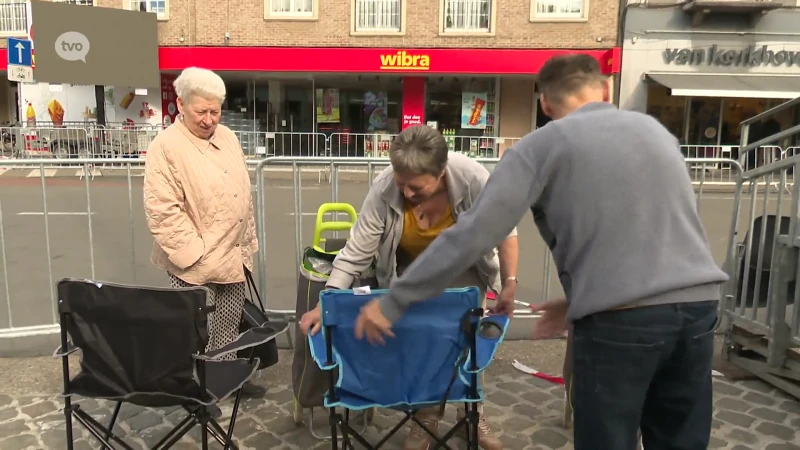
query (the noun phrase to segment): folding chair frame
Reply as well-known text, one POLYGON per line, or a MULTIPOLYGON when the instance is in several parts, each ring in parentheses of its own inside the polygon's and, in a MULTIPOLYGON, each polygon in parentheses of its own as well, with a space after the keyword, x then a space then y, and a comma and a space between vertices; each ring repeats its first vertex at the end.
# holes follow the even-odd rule
MULTIPOLYGON (((472 308, 466 312, 462 320, 462 329, 466 334, 470 351, 469 366, 470 370, 469 375, 470 384, 468 392, 468 397, 476 401, 465 403, 466 414, 445 435, 441 437, 426 427, 416 416, 417 409, 411 409, 404 411, 405 417, 383 437, 378 443, 373 445, 364 438, 361 433, 356 432, 348 423, 350 410, 346 408, 344 414, 338 412, 336 407, 329 408, 329 418, 331 430, 331 442, 333 450, 339 450, 338 439, 340 430, 343 443, 342 450, 355 450, 353 440, 357 442, 367 450, 378 450, 410 420, 420 427, 432 438, 433 445, 429 450, 453 450, 447 443, 458 431, 463 425, 467 429, 467 449, 472 450, 479 450, 478 441, 478 431, 479 413, 477 400, 481 397, 478 390, 479 377, 477 359, 477 334, 480 322, 485 312, 482 308, 472 308)), ((331 327, 324 327, 327 364, 334 365, 331 327)), ((328 371, 329 390, 327 396, 328 404, 333 404, 338 401, 335 392, 336 381, 333 371, 328 371)))
MULTIPOLYGON (((80 408, 80 404, 73 404, 71 396, 69 362, 69 356, 79 349, 70 345, 67 330, 65 326, 67 313, 60 312, 61 334, 61 346, 55 355, 62 358, 62 366, 64 389, 63 393, 65 405, 64 410, 66 423, 67 443, 67 450, 73 450, 74 446, 73 423, 73 417, 82 425, 102 444, 101 448, 114 450, 113 442, 119 445, 123 450, 136 450, 119 437, 114 434, 113 429, 124 401, 117 401, 109 425, 104 426, 80 408)), ((173 446, 196 425, 201 425, 201 450, 208 450, 209 446, 208 438, 210 433, 213 438, 223 446, 223 450, 239 450, 233 441, 233 434, 242 394, 242 387, 237 390, 229 427, 227 431, 212 417, 206 404, 192 405, 184 403, 183 408, 190 414, 153 446, 151 450, 165 450, 173 446)), ((200 390, 203 395, 207 395, 205 363, 208 358, 201 354, 195 356, 195 360, 200 390)), ((254 356, 251 350, 250 364, 254 363, 254 356)))

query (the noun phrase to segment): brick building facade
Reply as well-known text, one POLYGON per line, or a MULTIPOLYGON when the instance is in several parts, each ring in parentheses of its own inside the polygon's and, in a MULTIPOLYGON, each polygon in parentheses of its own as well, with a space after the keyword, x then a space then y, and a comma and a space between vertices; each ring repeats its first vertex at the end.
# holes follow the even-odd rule
MULTIPOLYGON (((453 111, 461 107, 462 92, 473 93, 492 105, 478 132, 471 128, 467 135, 520 137, 537 124, 535 73, 545 60, 560 51, 587 52, 597 57, 608 74, 616 73, 619 59, 616 43, 620 0, 147 0, 70 0, 66 3, 90 3, 95 6, 147 10, 159 15, 160 70, 172 74, 191 64, 216 69, 229 84, 230 113, 262 123, 256 129, 283 132, 318 132, 322 129, 362 133, 383 131, 390 134, 408 124, 403 118, 418 96, 417 108, 430 108, 432 104, 444 105, 438 113, 411 114, 424 123, 433 120, 441 128, 460 135, 463 131, 453 111), (388 117, 376 127, 353 106, 364 102, 365 96, 384 98, 388 117), (329 103, 334 95, 340 117, 319 118, 316 101, 321 94, 329 103), (429 67, 414 67, 414 58, 427 58, 429 67), (399 58, 393 67, 390 58, 399 58)), ((0 31, 3 36, 24 35, 24 23, 13 16, 20 13, 15 1, 0 0, 0 22, 8 25, 0 31)))

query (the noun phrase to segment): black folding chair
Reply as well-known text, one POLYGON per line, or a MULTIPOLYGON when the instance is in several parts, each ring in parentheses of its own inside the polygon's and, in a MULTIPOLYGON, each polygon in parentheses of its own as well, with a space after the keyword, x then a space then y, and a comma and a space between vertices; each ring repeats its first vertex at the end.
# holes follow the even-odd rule
POLYGON ((58 283, 58 307, 61 329, 61 345, 53 356, 62 358, 67 440, 67 449, 73 450, 72 418, 76 418, 102 445, 101 449, 134 449, 112 432, 123 402, 150 408, 183 407, 189 415, 152 448, 156 450, 169 449, 196 425, 201 425, 201 447, 207 450, 209 432, 226 450, 237 448, 232 439, 241 397, 241 386, 257 371, 259 360, 252 356, 248 359, 220 360, 224 356, 268 342, 287 330, 287 323, 271 322, 261 327, 248 330, 227 346, 211 352, 204 352, 208 341, 208 316, 216 307, 208 303, 209 291, 203 287, 174 289, 128 286, 66 278, 58 283), (117 401, 110 422, 105 427, 71 401, 76 396, 117 401), (225 431, 209 412, 209 407, 236 393, 229 428, 225 431), (80 372, 70 380, 68 357, 79 349, 82 354, 80 372))

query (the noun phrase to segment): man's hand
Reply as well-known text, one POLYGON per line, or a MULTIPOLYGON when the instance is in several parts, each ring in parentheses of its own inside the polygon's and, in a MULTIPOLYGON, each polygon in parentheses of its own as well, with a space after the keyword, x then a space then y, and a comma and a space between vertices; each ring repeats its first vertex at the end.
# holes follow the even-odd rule
POLYGON ((497 298, 494 306, 489 308, 490 315, 507 315, 510 319, 513 315, 515 308, 516 286, 514 285, 503 287, 500 294, 497 298))
POLYGON ((560 299, 552 300, 540 305, 536 305, 531 308, 534 312, 540 312, 541 316, 536 322, 534 326, 533 335, 533 339, 544 339, 564 336, 568 328, 568 323, 566 318, 567 310, 567 303, 565 298, 560 299))
POLYGON ((309 335, 309 331, 312 336, 316 334, 321 328, 321 310, 319 304, 313 309, 303 314, 299 322, 301 332, 305 335, 309 335))
POLYGON ((384 336, 395 337, 391 330, 392 324, 382 313, 378 299, 374 299, 361 308, 361 312, 356 321, 355 330, 355 335, 357 339, 361 340, 365 335, 371 345, 379 344, 385 345, 384 336))

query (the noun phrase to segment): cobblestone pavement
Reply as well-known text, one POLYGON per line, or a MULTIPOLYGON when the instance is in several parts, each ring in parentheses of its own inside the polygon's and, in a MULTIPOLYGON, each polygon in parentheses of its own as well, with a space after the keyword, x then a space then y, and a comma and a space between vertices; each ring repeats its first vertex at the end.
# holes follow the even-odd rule
MULTIPOLYGON (((535 344, 528 342, 508 342, 487 376, 487 402, 485 411, 493 427, 501 433, 508 450, 572 449, 571 433, 561 428, 560 419, 563 400, 563 388, 525 375, 512 369, 511 362, 516 358, 528 364, 536 364, 513 355, 520 352, 530 354, 535 344)), ((731 382, 717 377, 715 381, 715 417, 710 448, 734 450, 800 450, 800 403, 759 381, 731 382)), ((291 360, 287 352, 282 352, 282 362, 254 381, 269 388, 265 398, 244 401, 234 432, 241 449, 285 449, 302 450, 331 447, 327 443, 314 440, 306 427, 297 426, 292 419, 292 393, 285 377, 276 371, 286 371, 291 360)), ((58 389, 57 371, 53 371, 50 393, 37 394, 13 389, 14 393, 0 396, 0 450, 65 449, 64 418, 59 397, 54 394, 58 389)), ((155 443, 185 415, 182 411, 174 409, 148 410, 126 404, 120 412, 121 423, 116 430, 136 449, 145 449, 155 443)), ((81 399, 79 404, 103 423, 111 417, 112 403, 81 399)), ((368 438, 374 439, 394 425, 399 417, 379 412, 367 432, 368 438)), ((99 448, 84 429, 76 425, 76 450, 99 448)), ((179 450, 198 449, 199 434, 196 429, 174 448, 179 450)), ((316 412, 317 433, 326 434, 324 416, 316 412)), ((405 434, 402 430, 386 448, 399 449, 405 434)), ((223 418, 229 417, 233 401, 223 403, 223 418)), ((452 423, 455 416, 454 408, 449 408, 446 422, 452 423)), ((0 383, 9 376, 0 363, 0 383)), ((33 372, 38 365, 32 363, 24 366, 33 372)), ((551 362, 548 367, 533 365, 544 370, 554 370, 551 362)), ((41 364, 59 365, 56 361, 47 360, 41 364)), ((24 372, 18 380, 25 385, 24 372)), ((461 440, 455 448, 465 448, 461 440)), ((226 427, 227 419, 221 422, 226 427)))

